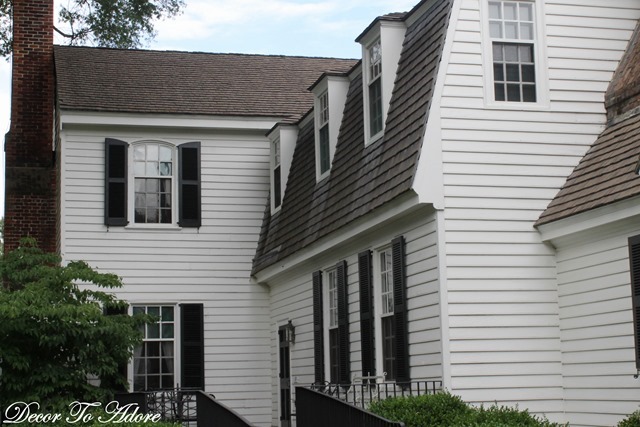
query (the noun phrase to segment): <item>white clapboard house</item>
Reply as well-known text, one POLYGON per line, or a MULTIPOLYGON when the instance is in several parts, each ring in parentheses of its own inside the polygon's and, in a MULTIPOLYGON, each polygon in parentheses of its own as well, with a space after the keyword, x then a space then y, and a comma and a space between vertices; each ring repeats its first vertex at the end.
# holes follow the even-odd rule
MULTIPOLYGON (((65 261, 84 260, 101 271, 117 273, 126 285, 117 295, 129 301, 131 310, 158 314, 160 324, 149 329, 128 370, 131 390, 183 387, 203 388, 259 426, 290 426, 294 384, 347 383, 366 375, 388 382, 433 381, 469 402, 515 405, 574 426, 610 426, 638 408, 640 400, 638 325, 640 315, 632 292, 640 296, 640 2, 636 0, 423 0, 408 12, 382 15, 361 33, 362 61, 303 57, 192 53, 54 46, 40 61, 53 61, 53 146, 56 156, 55 245, 65 261)), ((7 140, 7 171, 18 171, 11 154, 20 122, 15 97, 11 138, 7 140)), ((8 172, 7 227, 11 233, 11 179, 8 172)), ((15 13, 34 13, 18 6, 15 13)))

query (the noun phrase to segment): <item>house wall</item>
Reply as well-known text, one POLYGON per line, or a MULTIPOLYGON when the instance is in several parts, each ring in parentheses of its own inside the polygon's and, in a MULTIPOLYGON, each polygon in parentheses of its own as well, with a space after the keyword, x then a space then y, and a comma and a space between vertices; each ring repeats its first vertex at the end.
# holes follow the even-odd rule
POLYGON ((628 237, 640 234, 639 217, 616 223, 552 242, 557 248, 557 263, 559 295, 563 382, 565 389, 565 409, 572 426, 608 426, 615 425, 626 416, 638 409, 640 398, 640 381, 632 376, 637 373, 635 363, 628 241, 628 237))
POLYGON ((439 128, 442 141, 444 212, 448 300, 450 347, 451 390, 471 402, 517 403, 536 412, 544 412, 553 420, 563 420, 563 403, 562 351, 555 261, 553 249, 543 243, 533 224, 605 125, 603 95, 640 15, 640 8, 636 0, 606 1, 545 0, 537 10, 543 12, 540 39, 545 56, 536 59, 546 65, 537 77, 540 85, 548 88, 539 106, 522 103, 498 104, 484 100, 493 87, 485 87, 485 55, 490 55, 489 45, 483 49, 482 0, 461 0, 456 2, 453 21, 448 34, 448 45, 438 89, 442 95, 434 106, 439 112, 441 122, 428 124, 439 128))
POLYGON ((116 292, 119 297, 137 303, 160 303, 200 302, 204 304, 205 368, 206 390, 258 425, 271 425, 271 366, 269 362, 269 289, 251 282, 249 275, 268 192, 269 145, 263 131, 245 132, 166 128, 62 126, 62 255, 65 261, 83 260, 102 271, 115 273, 123 279, 124 287, 116 292), (200 141, 202 162, 202 224, 200 228, 149 229, 116 227, 107 228, 104 224, 104 142, 105 136, 131 142, 143 139, 156 139, 173 143, 200 141))
POLYGON ((442 367, 439 292, 437 260, 437 242, 435 214, 432 210, 422 209, 417 213, 392 225, 369 231, 367 235, 351 241, 348 246, 331 249, 295 271, 286 272, 286 276, 276 277, 270 282, 271 292, 271 367, 273 408, 272 413, 273 425, 279 425, 278 337, 277 333, 278 327, 292 320, 296 333, 296 340, 291 349, 291 370, 292 382, 304 385, 311 385, 314 381, 312 271, 329 269, 342 259, 347 261, 351 376, 362 376, 361 365, 358 268, 357 253, 389 244, 394 237, 401 235, 405 236, 406 246, 409 349, 412 379, 431 379, 440 380, 442 376, 442 367))

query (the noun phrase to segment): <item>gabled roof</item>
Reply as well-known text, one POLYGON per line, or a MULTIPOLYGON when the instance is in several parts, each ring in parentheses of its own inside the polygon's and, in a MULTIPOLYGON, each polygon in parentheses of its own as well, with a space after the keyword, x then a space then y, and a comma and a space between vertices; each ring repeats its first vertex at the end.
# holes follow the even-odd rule
POLYGON ((640 176, 635 172, 640 158, 640 22, 639 22, 610 84, 605 97, 609 121, 607 129, 600 135, 535 224, 537 226, 568 217, 636 196, 640 195, 640 176))
POLYGON ((361 74, 353 75, 348 94, 336 149, 329 177, 316 184, 315 171, 314 121, 307 122, 300 130, 280 212, 271 215, 267 206, 253 268, 256 273, 358 219, 411 190, 423 142, 424 129, 432 99, 435 81, 444 46, 444 40, 449 20, 452 0, 437 0, 429 10, 407 29, 400 59, 383 138, 365 147, 363 121, 363 89, 361 74))
POLYGON ((72 110, 234 116, 299 117, 313 106, 313 96, 306 90, 322 72, 346 72, 356 64, 356 60, 305 57, 199 53, 56 46, 54 51, 57 83, 57 92, 60 108, 72 110))

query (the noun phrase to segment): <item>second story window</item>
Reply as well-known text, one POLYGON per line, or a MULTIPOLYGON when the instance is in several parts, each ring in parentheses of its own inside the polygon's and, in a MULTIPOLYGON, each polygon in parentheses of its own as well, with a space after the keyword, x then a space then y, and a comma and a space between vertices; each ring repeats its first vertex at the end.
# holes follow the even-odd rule
POLYGON ((319 98, 320 111, 319 112, 319 152, 320 174, 322 175, 330 169, 331 163, 330 145, 329 124, 329 107, 328 92, 325 91, 319 98))
POLYGON ((535 49, 535 33, 534 4, 530 1, 489 1, 489 29, 492 46, 493 62, 494 92, 495 101, 520 102, 536 102, 535 49))
POLYGON ((381 44, 379 39, 368 48, 368 68, 367 72, 368 94, 369 128, 369 133, 370 137, 374 137, 383 130, 383 110, 382 87, 382 63, 381 44))
POLYGON ((174 151, 172 147, 157 143, 146 143, 134 145, 134 179, 135 185, 134 212, 134 223, 149 223, 172 224, 172 194, 174 170, 173 166, 174 151))
POLYGON ((281 205, 281 161, 280 140, 276 139, 273 143, 273 148, 272 152, 273 160, 273 193, 274 207, 277 208, 281 205))

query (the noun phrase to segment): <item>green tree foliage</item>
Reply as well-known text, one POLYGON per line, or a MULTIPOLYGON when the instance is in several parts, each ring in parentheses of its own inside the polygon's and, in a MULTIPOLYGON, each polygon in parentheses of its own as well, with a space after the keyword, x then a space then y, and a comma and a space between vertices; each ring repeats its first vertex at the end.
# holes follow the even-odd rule
POLYGON ((74 401, 99 401, 110 398, 114 388, 125 384, 118 374, 119 368, 130 359, 133 347, 141 340, 140 326, 152 320, 146 316, 105 315, 105 312, 124 312, 126 303, 99 289, 111 290, 122 286, 120 279, 112 274, 99 273, 83 262, 74 262, 62 267, 58 255, 45 253, 38 248, 33 240, 23 240, 19 248, 6 254, 0 262, 0 272, 4 285, 0 285, 0 408, 16 401, 36 402, 49 407, 65 406, 74 401), (97 377, 103 379, 100 386, 89 385, 87 377, 97 377))
MULTIPOLYGON (((180 13, 185 5, 184 0, 69 0, 60 9, 58 17, 59 26, 54 29, 73 45, 88 44, 107 47, 130 48, 137 48, 155 37, 156 33, 153 23, 158 20, 172 17, 180 13)), ((11 53, 12 41, 12 0, 0 0, 0 55, 7 56, 11 53)))

